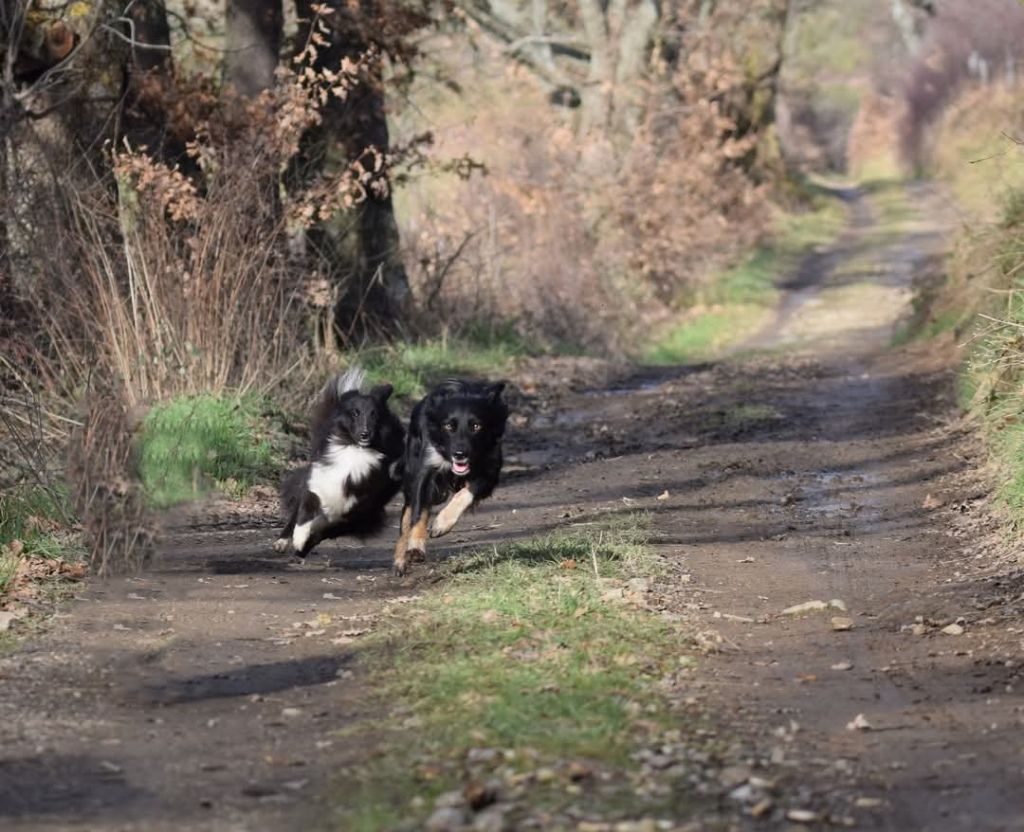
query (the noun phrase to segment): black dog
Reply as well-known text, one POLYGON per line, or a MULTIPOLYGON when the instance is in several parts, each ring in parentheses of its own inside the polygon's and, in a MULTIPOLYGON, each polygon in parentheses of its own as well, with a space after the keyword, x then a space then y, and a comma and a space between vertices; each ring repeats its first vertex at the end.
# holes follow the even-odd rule
POLYGON ((459 380, 450 380, 438 386, 416 405, 411 416, 405 454, 403 489, 405 503, 402 515, 401 530, 394 556, 394 571, 401 576, 407 572, 410 561, 424 559, 430 508, 451 497, 447 505, 438 513, 429 533, 435 537, 448 533, 466 509, 490 495, 498 484, 502 463, 501 443, 509 411, 501 396, 505 383, 485 384, 459 380))
POLYGON ((386 404, 394 389, 388 384, 375 387, 366 395, 359 392, 363 381, 363 372, 356 367, 335 378, 324 387, 313 413, 310 463, 286 476, 281 490, 282 508, 288 521, 274 545, 275 550, 285 553, 291 546, 297 556, 303 557, 322 540, 347 534, 366 535, 378 530, 384 523, 384 507, 400 488, 404 433, 402 425, 386 404))

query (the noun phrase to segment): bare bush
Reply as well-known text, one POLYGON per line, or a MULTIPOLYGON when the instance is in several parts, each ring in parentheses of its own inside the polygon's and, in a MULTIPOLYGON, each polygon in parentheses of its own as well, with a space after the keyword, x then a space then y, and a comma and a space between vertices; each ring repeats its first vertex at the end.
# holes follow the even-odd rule
POLYGON ((752 243, 763 230, 767 215, 768 189, 759 185, 758 152, 764 137, 759 129, 739 123, 750 106, 736 102, 748 95, 749 69, 737 51, 736 40, 727 36, 740 25, 735 9, 720 9, 706 28, 689 37, 686 63, 663 66, 651 92, 645 116, 625 155, 612 187, 608 225, 619 233, 603 235, 599 255, 603 261, 620 254, 629 273, 639 279, 644 291, 663 304, 671 304, 692 294, 715 268, 752 243))
MULTIPOLYGON (((587 208, 576 177, 574 138, 569 131, 552 130, 539 138, 530 126, 514 123, 511 111, 505 120, 499 115, 485 127, 489 138, 494 140, 493 153, 503 164, 488 169, 487 174, 456 183, 458 198, 428 205, 414 216, 404 233, 412 248, 409 259, 419 268, 412 271, 413 288, 422 305, 413 311, 413 327, 425 332, 513 322, 522 332, 547 343, 600 344, 604 339, 602 322, 608 297, 602 290, 591 256, 593 245, 584 220, 587 208)), ((426 201, 436 183, 427 182, 426 201)))
POLYGON ((190 156, 203 175, 198 181, 137 149, 125 148, 113 155, 114 189, 103 184, 65 194, 68 219, 58 252, 50 252, 47 271, 26 292, 48 337, 57 366, 82 386, 96 364, 121 383, 128 406, 184 393, 266 390, 278 383, 310 341, 305 323, 310 307, 306 293, 309 262, 290 257, 289 242, 311 224, 361 200, 380 180, 380 168, 358 161, 292 195, 281 189, 282 178, 305 130, 319 118, 319 109, 328 96, 347 96, 358 68, 354 63, 338 72, 312 72, 303 64, 253 103, 229 100, 195 127, 199 138, 190 145, 190 156))
POLYGON ((463 99, 447 102, 444 116, 454 121, 462 111, 473 114, 438 136, 436 156, 479 158, 487 172, 459 182, 414 181, 403 196, 414 293, 424 302, 417 326, 456 329, 481 323, 490 328, 512 324, 536 344, 566 343, 615 352, 629 344, 652 315, 693 295, 717 268, 763 232, 767 215, 767 172, 760 156, 769 118, 757 121, 755 99, 770 111, 770 59, 762 75, 752 57, 738 52, 750 40, 735 33, 765 11, 764 37, 767 43, 778 28, 765 13, 771 3, 758 3, 757 14, 728 3, 697 26, 687 10, 677 8, 671 55, 654 52, 635 91, 644 104, 629 132, 581 132, 571 118, 555 119, 545 98, 525 91, 519 77, 502 77, 493 68, 504 56, 450 56, 448 60, 479 61, 489 68, 477 85, 467 85, 463 99))
POLYGON ((91 570, 99 575, 138 570, 152 554, 155 533, 135 464, 135 430, 125 398, 114 389, 97 385, 84 400, 84 423, 72 434, 67 477, 73 488, 74 507, 80 518, 91 570))

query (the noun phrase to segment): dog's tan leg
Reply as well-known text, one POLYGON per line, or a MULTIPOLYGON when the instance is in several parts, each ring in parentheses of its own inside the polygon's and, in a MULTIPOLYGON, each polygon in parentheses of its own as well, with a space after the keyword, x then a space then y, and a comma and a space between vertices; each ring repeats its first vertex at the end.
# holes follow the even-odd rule
POLYGON ((435 518, 431 528, 431 537, 438 537, 448 533, 466 510, 473 505, 474 497, 468 486, 463 488, 455 494, 435 518))
POLYGON ((409 506, 405 506, 402 513, 400 527, 400 532, 395 549, 393 565, 394 572, 398 575, 404 575, 408 569, 407 552, 410 524, 411 510, 409 506))
POLYGON ((414 562, 426 560, 426 542, 428 534, 427 530, 429 517, 429 509, 423 508, 420 515, 409 531, 406 559, 414 562))

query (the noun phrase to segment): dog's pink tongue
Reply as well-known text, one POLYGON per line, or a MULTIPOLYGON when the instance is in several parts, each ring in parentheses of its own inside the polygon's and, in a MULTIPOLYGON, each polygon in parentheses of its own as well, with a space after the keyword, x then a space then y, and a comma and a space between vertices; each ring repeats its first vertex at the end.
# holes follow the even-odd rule
POLYGON ((452 468, 453 472, 458 475, 463 475, 469 472, 469 466, 468 462, 463 462, 453 461, 452 468))

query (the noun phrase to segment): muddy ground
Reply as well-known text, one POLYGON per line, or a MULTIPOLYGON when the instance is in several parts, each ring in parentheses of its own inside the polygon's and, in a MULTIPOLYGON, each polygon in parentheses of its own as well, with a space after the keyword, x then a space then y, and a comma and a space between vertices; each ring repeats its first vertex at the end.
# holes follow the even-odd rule
MULTIPOLYGON (((730 738, 718 789, 689 829, 720 825, 786 828, 797 822, 893 830, 1024 830, 1024 700, 1021 696, 1024 628, 1018 614, 1024 585, 997 548, 982 546, 992 528, 976 443, 954 409, 949 350, 932 344, 891 349, 893 326, 906 312, 912 279, 937 265, 953 219, 937 194, 922 187, 911 195, 916 214, 894 234, 878 227, 868 198, 849 191, 850 228, 835 245, 810 255, 790 281, 776 321, 730 360, 707 366, 631 371, 567 359, 524 367, 510 437, 508 478, 498 495, 431 551, 431 557, 636 509, 652 512, 655 546, 678 567, 661 597, 717 647, 693 670, 691 698, 730 738), (754 820, 750 772, 771 781, 772 806, 754 820), (837 604, 795 616, 782 611, 812 600, 837 604)), ((270 500, 260 512, 231 511, 170 531, 159 563, 142 576, 92 583, 59 613, 46 633, 0 661, 0 829, 279 830, 320 828, 328 794, 344 799, 345 783, 335 773, 373 752, 331 733, 382 713, 352 659, 352 645, 383 616, 396 615, 435 580, 428 564, 404 580, 389 575, 391 536, 370 543, 334 542, 301 567, 273 553, 274 519, 270 500)))

